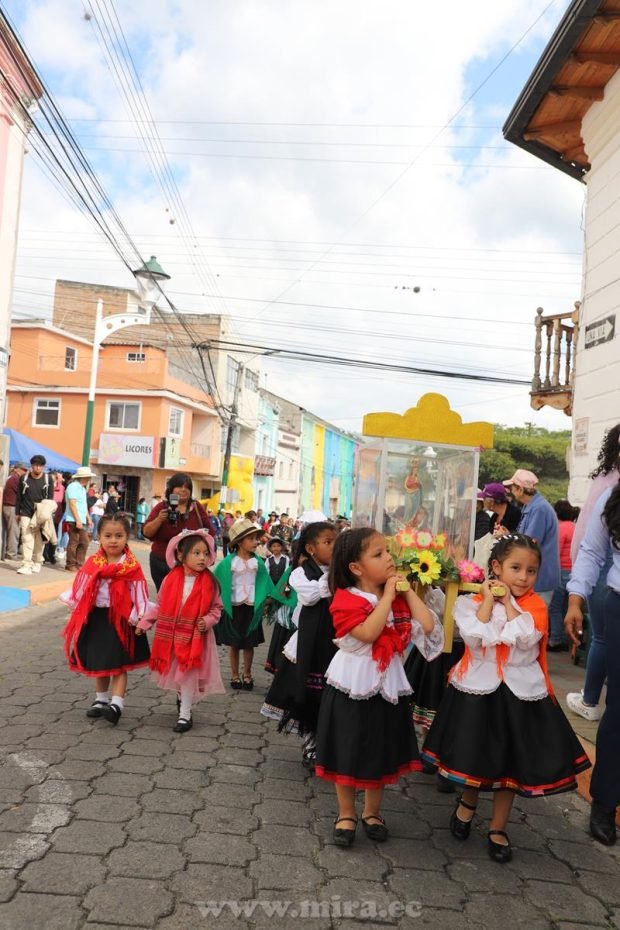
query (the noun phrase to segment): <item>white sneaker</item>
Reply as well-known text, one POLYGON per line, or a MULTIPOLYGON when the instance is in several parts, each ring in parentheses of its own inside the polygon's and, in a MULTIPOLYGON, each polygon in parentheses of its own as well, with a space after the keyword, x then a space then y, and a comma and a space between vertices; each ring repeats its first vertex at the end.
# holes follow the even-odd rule
POLYGON ((27 575, 31 575, 32 573, 32 569, 26 566, 23 566, 16 570, 18 574, 27 575))
POLYGON ((41 569, 41 564, 39 563, 34 563, 32 567, 32 573, 40 573, 41 569))
POLYGON ((566 701, 567 705, 572 712, 579 715, 587 720, 595 722, 601 719, 603 711, 598 705, 594 706, 585 704, 583 698, 583 692, 571 692, 566 695, 566 701))

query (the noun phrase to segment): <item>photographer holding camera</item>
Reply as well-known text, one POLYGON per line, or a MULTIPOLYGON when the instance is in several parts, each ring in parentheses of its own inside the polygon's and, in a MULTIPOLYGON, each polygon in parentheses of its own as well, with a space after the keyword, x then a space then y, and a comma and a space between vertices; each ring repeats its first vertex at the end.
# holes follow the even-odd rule
POLYGON ((213 531, 207 513, 199 501, 192 499, 193 485, 191 478, 186 473, 175 473, 167 481, 164 500, 157 504, 151 511, 143 527, 143 536, 152 542, 150 557, 150 570, 152 579, 158 591, 164 578, 170 570, 165 558, 167 543, 184 529, 194 530, 204 528, 213 536, 213 531))

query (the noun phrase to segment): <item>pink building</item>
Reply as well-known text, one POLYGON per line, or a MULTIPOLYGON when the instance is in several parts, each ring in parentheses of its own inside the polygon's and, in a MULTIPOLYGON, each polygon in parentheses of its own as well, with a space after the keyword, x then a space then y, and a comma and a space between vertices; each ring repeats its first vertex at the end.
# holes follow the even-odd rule
POLYGON ((26 136, 30 127, 28 114, 42 95, 43 88, 32 66, 18 40, 0 11, 0 426, 5 423, 6 407, 6 388, 10 338, 10 315, 17 237, 22 175, 26 136))

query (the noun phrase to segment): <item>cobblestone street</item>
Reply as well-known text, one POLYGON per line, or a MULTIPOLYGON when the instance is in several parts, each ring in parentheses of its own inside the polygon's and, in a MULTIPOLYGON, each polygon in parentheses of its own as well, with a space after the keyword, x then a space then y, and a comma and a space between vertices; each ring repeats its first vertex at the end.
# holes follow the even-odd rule
MULTIPOLYGON (((192 732, 173 735, 174 697, 155 689, 144 672, 131 675, 126 709, 117 728, 84 717, 91 696, 88 681, 67 671, 59 635, 66 613, 56 607, 35 608, 5 618, 0 629, 1 676, 0 683, 0 926, 5 930, 60 930, 128 928, 171 930, 290 927, 299 917, 307 930, 383 925, 450 930, 490 930, 507 925, 528 930, 575 930, 579 927, 620 927, 620 852, 599 847, 587 835, 587 804, 574 794, 540 801, 517 801, 509 828, 515 851, 513 863, 502 867, 488 861, 483 818, 467 844, 459 844, 446 829, 454 797, 437 793, 432 777, 413 776, 386 793, 384 809, 392 837, 385 845, 372 845, 360 828, 352 850, 332 846, 333 788, 311 777, 301 766, 299 740, 281 735, 258 715, 268 676, 260 670, 266 647, 257 650, 257 686, 253 693, 233 693, 198 704, 192 732), (231 902, 215 917, 207 902, 231 902)), ((479 813, 488 814, 488 801, 482 802, 479 813)))

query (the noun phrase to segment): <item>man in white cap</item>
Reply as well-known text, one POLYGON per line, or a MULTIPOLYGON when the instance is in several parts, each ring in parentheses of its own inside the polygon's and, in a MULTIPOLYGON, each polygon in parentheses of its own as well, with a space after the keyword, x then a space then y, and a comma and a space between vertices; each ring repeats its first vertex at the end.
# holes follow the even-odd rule
POLYGON ((66 552, 66 571, 76 572, 84 564, 90 539, 88 530, 92 525, 92 521, 88 512, 86 488, 87 483, 96 476, 88 466, 79 466, 66 490, 65 500, 67 505, 66 520, 68 525, 69 541, 66 552))
MULTIPOLYGON (((558 521, 554 509, 536 489, 538 478, 533 472, 518 468, 511 478, 502 482, 510 490, 515 500, 522 505, 521 519, 517 527, 517 532, 535 539, 540 547, 542 560, 534 590, 549 606, 554 590, 560 583, 559 536, 558 521)), ((551 648, 561 649, 561 643, 550 643, 551 648)))

